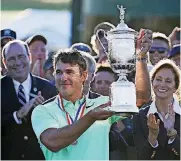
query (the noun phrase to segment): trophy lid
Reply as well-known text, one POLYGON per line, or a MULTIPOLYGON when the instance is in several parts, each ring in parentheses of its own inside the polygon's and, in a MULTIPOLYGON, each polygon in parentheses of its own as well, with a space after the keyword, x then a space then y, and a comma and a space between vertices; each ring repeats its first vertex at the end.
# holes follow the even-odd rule
POLYGON ((117 7, 119 9, 120 13, 120 22, 117 26, 116 28, 110 30, 108 33, 112 33, 127 32, 137 32, 135 30, 128 27, 127 24, 124 23, 124 19, 125 9, 127 8, 123 8, 122 4, 120 8, 118 4, 117 7))

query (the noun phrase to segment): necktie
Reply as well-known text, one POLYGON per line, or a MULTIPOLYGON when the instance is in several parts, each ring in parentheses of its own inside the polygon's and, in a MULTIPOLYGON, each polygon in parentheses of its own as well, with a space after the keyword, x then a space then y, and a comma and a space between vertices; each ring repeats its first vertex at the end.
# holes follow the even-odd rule
POLYGON ((18 98, 20 103, 23 107, 26 103, 26 99, 23 89, 24 88, 22 84, 19 85, 18 98))

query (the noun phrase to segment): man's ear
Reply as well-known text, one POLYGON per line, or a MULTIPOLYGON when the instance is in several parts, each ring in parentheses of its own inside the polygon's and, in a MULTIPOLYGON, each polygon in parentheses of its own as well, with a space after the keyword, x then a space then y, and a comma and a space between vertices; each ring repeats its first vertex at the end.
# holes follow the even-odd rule
POLYGON ((31 65, 32 61, 32 55, 29 51, 29 55, 28 55, 30 62, 31 65))
POLYGON ((87 71, 83 71, 82 74, 82 81, 85 82, 87 78, 88 74, 88 72, 87 71))
POLYGON ((7 69, 6 62, 6 61, 3 57, 2 61, 6 69, 7 69))

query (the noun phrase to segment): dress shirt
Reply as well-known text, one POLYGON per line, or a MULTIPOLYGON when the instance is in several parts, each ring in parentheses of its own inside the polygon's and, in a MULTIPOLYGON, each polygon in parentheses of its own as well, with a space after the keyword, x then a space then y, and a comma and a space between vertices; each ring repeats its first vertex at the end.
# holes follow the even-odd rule
MULTIPOLYGON (((30 97, 29 96, 31 88, 31 78, 30 74, 29 74, 26 80, 22 83, 19 82, 13 79, 13 83, 15 88, 16 93, 18 96, 19 88, 19 87, 21 83, 23 87, 23 91, 24 93, 26 98, 26 102, 29 102, 30 97)), ((18 119, 16 114, 17 112, 16 110, 13 114, 13 116, 17 124, 22 124, 22 121, 18 119)))

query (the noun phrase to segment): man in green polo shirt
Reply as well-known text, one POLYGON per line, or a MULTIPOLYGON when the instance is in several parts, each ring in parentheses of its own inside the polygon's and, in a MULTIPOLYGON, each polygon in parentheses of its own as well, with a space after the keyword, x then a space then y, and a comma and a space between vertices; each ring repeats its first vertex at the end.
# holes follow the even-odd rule
POLYGON ((109 160, 109 133, 111 124, 121 118, 120 117, 112 116, 114 113, 106 109, 110 106, 109 97, 101 96, 95 99, 88 99, 82 92, 84 83, 86 79, 87 75, 87 69, 86 62, 78 51, 71 50, 63 51, 59 50, 56 55, 54 59, 54 63, 55 75, 56 86, 59 91, 59 95, 46 102, 44 105, 40 105, 33 110, 32 117, 32 122, 33 128, 41 146, 43 152, 45 156, 46 160, 109 160))

